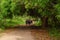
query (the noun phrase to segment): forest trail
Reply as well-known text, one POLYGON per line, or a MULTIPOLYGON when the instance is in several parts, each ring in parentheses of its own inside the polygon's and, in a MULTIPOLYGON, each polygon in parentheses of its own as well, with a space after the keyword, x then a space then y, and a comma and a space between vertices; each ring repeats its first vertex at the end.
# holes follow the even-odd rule
POLYGON ((12 29, 8 29, 1 34, 0 39, 1 40, 51 40, 47 31, 46 30, 38 29, 25 29, 16 28, 12 29))

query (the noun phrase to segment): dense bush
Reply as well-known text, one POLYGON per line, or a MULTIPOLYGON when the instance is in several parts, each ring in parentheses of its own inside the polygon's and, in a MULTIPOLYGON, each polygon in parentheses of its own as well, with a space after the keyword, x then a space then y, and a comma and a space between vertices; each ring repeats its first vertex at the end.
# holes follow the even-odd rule
MULTIPOLYGON (((37 18, 41 19, 39 22, 43 22, 41 24, 42 27, 54 26, 60 26, 59 24, 60 22, 59 18, 60 19, 60 18, 59 16, 58 18, 58 14, 60 16, 60 2, 59 0, 0 0, 0 20, 1 20, 0 24, 5 23, 6 21, 6 19, 14 20, 12 19, 16 16, 17 17, 18 16, 22 16, 27 15, 28 16, 35 17, 37 20, 37 18), (5 21, 2 21, 3 20, 5 21), (3 23, 1 23, 1 22, 2 22, 3 23)), ((9 23, 5 24, 7 25, 9 23)), ((20 18, 19 20, 21 21, 20 18)), ((17 20, 18 20, 18 19, 17 18, 17 20)), ((24 20, 24 19, 23 18, 23 20, 24 20)), ((38 22, 37 22, 37 23, 38 23, 38 22)))

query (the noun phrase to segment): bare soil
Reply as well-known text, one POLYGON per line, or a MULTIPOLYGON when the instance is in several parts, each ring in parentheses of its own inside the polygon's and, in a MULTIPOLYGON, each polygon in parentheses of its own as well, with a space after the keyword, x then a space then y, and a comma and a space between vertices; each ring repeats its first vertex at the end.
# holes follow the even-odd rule
POLYGON ((51 39, 47 30, 41 29, 25 29, 21 28, 23 29, 17 28, 13 28, 15 29, 8 29, 3 32, 0 37, 0 40, 51 40, 51 39))

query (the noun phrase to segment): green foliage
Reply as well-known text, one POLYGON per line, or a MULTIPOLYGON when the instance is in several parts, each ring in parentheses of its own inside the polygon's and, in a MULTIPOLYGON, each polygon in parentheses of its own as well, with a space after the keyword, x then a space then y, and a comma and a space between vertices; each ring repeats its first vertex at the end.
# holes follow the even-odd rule
POLYGON ((57 11, 56 11, 58 16, 59 14, 60 16, 60 3, 58 4, 57 4, 54 6, 57 11))
POLYGON ((52 36, 50 37, 55 39, 58 40, 60 37, 60 31, 59 33, 60 29, 55 28, 57 27, 51 27, 53 28, 49 28, 49 35, 52 36))
POLYGON ((27 18, 28 16, 35 17, 37 19, 37 17, 40 19, 42 19, 40 20, 39 21, 37 20, 36 24, 39 24, 39 25, 41 24, 42 25, 43 22, 42 20, 43 18, 45 20, 44 18, 47 16, 48 17, 48 20, 49 22, 46 22, 49 23, 49 25, 51 25, 51 26, 53 25, 55 26, 60 23, 59 21, 60 21, 60 18, 56 16, 60 15, 60 0, 57 0, 55 1, 55 0, 0 0, 0 19, 2 23, 0 23, 1 24, 6 22, 6 25, 9 23, 9 24, 13 23, 14 24, 15 23, 15 20, 17 24, 23 24, 24 22, 22 20, 24 20, 25 21, 25 19, 21 18, 19 19, 19 17, 18 16, 22 17, 21 16, 28 15, 27 18), (10 19, 11 23, 6 21, 6 19, 10 19), (18 18, 16 18, 14 19, 15 16, 18 17, 18 18), (57 22, 56 20, 58 20, 58 23, 57 22), (19 21, 16 21, 16 20, 19 20, 19 21), (3 22, 2 20, 4 20, 3 22), (53 19, 56 19, 56 20, 53 19), (57 18, 57 19, 56 19, 57 18), (50 19, 50 20, 49 19, 50 19), (18 23, 19 22, 19 23, 18 23), (54 24, 53 24, 54 23, 54 24))
POLYGON ((11 6, 10 7, 11 1, 7 0, 1 0, 1 7, 0 5, 1 9, 1 13, 3 16, 3 18, 11 16, 10 17, 12 16, 10 8, 11 6))

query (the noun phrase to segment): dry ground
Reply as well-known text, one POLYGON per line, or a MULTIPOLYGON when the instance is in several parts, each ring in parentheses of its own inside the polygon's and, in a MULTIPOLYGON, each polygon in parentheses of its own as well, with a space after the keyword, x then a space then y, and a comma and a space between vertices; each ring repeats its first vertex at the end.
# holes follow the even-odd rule
POLYGON ((48 30, 36 29, 22 29, 16 28, 14 29, 9 29, 5 30, 1 35, 3 36, 0 36, 0 40, 51 40, 51 39, 47 31, 48 30))

